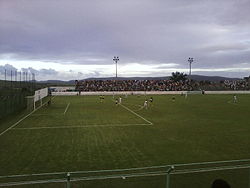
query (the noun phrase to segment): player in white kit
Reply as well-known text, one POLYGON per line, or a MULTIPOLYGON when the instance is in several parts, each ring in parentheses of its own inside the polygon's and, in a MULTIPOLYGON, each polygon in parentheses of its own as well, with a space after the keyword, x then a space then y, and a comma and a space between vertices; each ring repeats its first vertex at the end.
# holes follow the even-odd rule
POLYGON ((238 102, 237 96, 235 94, 233 97, 233 102, 236 103, 238 102))
POLYGON ((146 99, 144 103, 144 108, 146 108, 147 110, 148 106, 148 101, 146 99))

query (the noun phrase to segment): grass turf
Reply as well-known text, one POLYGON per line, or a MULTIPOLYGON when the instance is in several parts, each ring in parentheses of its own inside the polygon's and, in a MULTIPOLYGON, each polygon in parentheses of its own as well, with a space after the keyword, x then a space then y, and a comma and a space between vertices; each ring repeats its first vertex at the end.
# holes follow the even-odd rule
MULTIPOLYGON (((250 125, 249 120, 250 106, 250 95, 239 95, 239 101, 236 105, 232 101, 232 95, 189 95, 187 99, 180 96, 175 96, 175 101, 172 100, 172 96, 153 96, 155 102, 147 109, 141 109, 146 96, 129 96, 123 99, 123 106, 116 106, 111 96, 106 96, 104 101, 100 103, 99 96, 86 96, 54 97, 51 106, 45 106, 38 110, 11 130, 0 136, 0 175, 36 173, 87 170, 114 169, 161 165, 167 164, 225 160, 250 158, 250 125), (132 112, 125 108, 129 108, 132 112)), ((9 124, 9 119, 1 123, 1 127, 9 124)), ((187 184, 194 180, 192 176, 187 180, 187 184)), ((138 186, 138 184, 129 182, 129 186, 138 186)), ((155 183, 153 187, 162 186, 162 184, 155 183)), ((160 182, 157 178, 149 182, 160 182)), ((117 181, 114 185, 121 187, 117 181)), ((97 185, 89 183, 92 188, 97 185)), ((144 186, 148 184, 144 178, 144 186)))

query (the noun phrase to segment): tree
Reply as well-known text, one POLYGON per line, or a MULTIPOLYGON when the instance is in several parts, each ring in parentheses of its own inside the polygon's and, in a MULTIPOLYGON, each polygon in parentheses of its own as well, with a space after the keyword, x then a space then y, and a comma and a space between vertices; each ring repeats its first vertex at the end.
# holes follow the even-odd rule
POLYGON ((172 77, 171 75, 170 80, 177 81, 183 81, 187 80, 187 75, 183 73, 177 72, 172 72, 172 77))
POLYGON ((250 76, 248 77, 244 77, 244 80, 248 82, 250 81, 250 76))

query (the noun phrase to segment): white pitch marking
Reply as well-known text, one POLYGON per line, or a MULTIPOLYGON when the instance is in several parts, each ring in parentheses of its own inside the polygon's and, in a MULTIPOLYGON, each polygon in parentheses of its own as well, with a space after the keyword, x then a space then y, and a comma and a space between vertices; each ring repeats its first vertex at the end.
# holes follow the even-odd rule
POLYGON ((65 115, 69 107, 70 103, 69 102, 64 112, 64 116, 65 115))
POLYGON ((50 127, 36 127, 20 128, 14 128, 11 130, 32 130, 47 129, 58 129, 73 128, 82 128, 97 127, 124 127, 129 126, 144 125, 150 125, 148 124, 109 124, 105 125, 87 125, 83 126, 85 125, 81 126, 66 126, 50 127))
POLYGON ((30 116, 56 116, 54 115, 60 116, 63 114, 61 113, 57 113, 49 114, 43 113, 45 114, 33 114, 30 116))
POLYGON ((150 124, 151 125, 153 125, 153 123, 141 116, 127 107, 121 104, 118 105, 120 105, 127 110, 139 117, 150 124))
POLYGON ((145 106, 140 105, 139 104, 140 108, 137 110, 134 111, 136 112, 140 111, 145 108, 143 107, 145 106))
MULTIPOLYGON (((45 102, 44 104, 43 104, 36 109, 34 110, 30 113, 24 117, 22 118, 11 126, 4 131, 0 133, 0 137, 1 136, 8 131, 19 124, 21 122, 32 114, 46 104, 45 102)), ((54 98, 53 96, 52 100, 54 98)))

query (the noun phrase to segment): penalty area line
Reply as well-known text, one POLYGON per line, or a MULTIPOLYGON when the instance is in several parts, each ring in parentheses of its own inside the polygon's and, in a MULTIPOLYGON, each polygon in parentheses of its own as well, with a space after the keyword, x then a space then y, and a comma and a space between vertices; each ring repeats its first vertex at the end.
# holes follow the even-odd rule
POLYGON ((143 117, 132 110, 125 106, 121 104, 118 104, 121 106, 135 115, 142 119, 148 123, 150 124, 148 125, 153 125, 153 123, 143 117))
POLYGON ((64 114, 65 115, 69 107, 70 103, 68 103, 65 109, 64 114))
POLYGON ((39 114, 36 113, 31 115, 32 117, 35 116, 62 116, 62 113, 57 113, 49 114, 43 113, 45 114, 39 114))
POLYGON ((148 125, 150 124, 108 124, 106 125, 91 125, 75 126, 65 126, 49 127, 35 127, 19 128, 14 128, 11 130, 33 130, 50 129, 60 129, 77 128, 83 128, 100 127, 120 127, 135 126, 139 126, 144 125, 142 126, 148 125))

